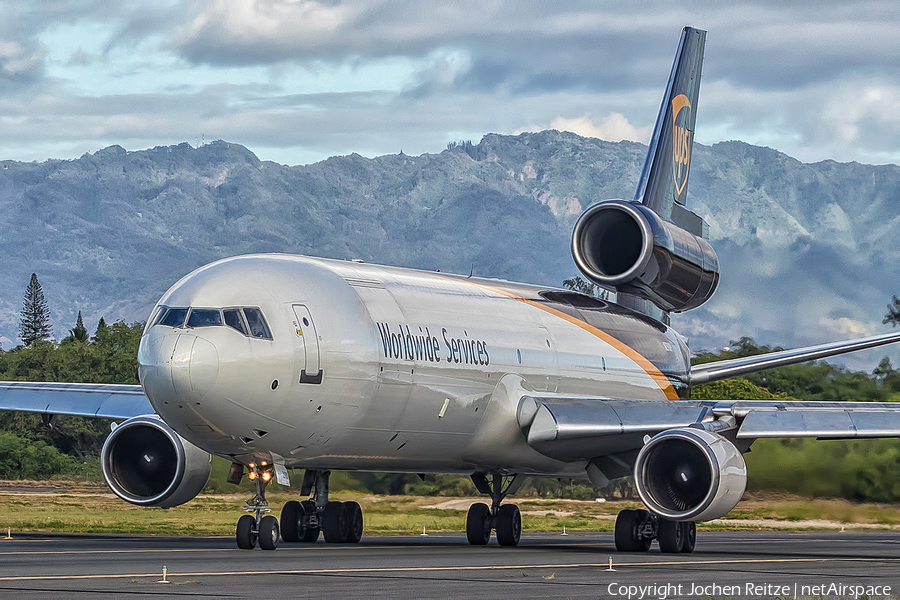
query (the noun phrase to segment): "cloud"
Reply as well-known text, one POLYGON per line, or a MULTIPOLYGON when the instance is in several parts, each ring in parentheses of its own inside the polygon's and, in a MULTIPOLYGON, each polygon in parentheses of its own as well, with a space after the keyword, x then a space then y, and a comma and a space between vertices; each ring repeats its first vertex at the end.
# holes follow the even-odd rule
POLYGON ((32 48, 27 48, 18 42, 12 41, 0 41, 0 77, 7 78, 17 78, 27 74, 32 73, 40 68, 43 54, 40 50, 32 48))
POLYGON ((586 137, 592 137, 615 142, 626 140, 647 143, 652 133, 652 127, 634 127, 622 113, 614 112, 599 123, 595 122, 590 116, 586 115, 582 117, 570 118, 558 116, 551 121, 548 126, 523 128, 515 131, 516 135, 527 131, 540 131, 546 129, 553 129, 561 131, 568 131, 586 137))
MULTIPOLYGON (((530 123, 611 139, 648 139, 682 25, 689 23, 709 30, 696 136, 703 143, 735 138, 778 148, 804 160, 838 159, 880 162, 900 160, 900 63, 900 39, 893 31, 900 18, 900 6, 873 0, 852 4, 828 1, 812 6, 761 0, 735 5, 702 1, 689 6, 658 2, 599 4, 585 0, 547 5, 506 0, 441 2, 402 0, 231 0, 105 3, 93 0, 8 5, 0 31, 0 82, 3 86, 4 127, 0 129, 0 157, 44 159, 66 148, 136 142, 153 146, 193 138, 202 131, 213 137, 265 144, 268 158, 288 162, 299 156, 312 160, 338 154, 436 151, 460 134, 475 139, 487 132, 511 133, 530 123), (176 109, 141 113, 124 129, 109 126, 104 115, 90 107, 153 94, 167 100, 176 109), (332 94, 333 105, 309 104, 302 100, 316 94, 332 94), (41 109, 53 103, 55 120, 41 109)), ((117 107, 110 120, 124 122, 117 107)))
POLYGON ((832 319, 824 316, 819 319, 819 325, 828 330, 836 333, 848 338, 860 338, 875 335, 874 329, 871 322, 864 322, 846 317, 832 319))

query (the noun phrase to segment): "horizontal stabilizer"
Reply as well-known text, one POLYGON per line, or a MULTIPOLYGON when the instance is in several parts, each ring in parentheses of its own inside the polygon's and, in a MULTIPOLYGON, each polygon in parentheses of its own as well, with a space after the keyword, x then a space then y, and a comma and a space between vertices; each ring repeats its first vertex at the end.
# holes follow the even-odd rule
POLYGON ((720 361, 692 366, 687 383, 695 385, 726 379, 776 367, 816 360, 849 352, 862 350, 900 341, 900 333, 893 333, 854 340, 831 343, 720 361))
POLYGON ((41 413, 55 415, 68 415, 101 418, 126 419, 135 416, 156 413, 139 385, 90 384, 39 382, 7 382, 0 382, 0 410, 8 410, 41 413))

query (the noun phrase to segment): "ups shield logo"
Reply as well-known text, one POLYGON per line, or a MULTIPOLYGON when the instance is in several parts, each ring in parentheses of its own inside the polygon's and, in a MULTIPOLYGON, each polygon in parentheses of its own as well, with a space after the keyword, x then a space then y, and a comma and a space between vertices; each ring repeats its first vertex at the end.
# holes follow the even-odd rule
POLYGON ((672 116, 673 120, 672 135, 672 146, 673 174, 676 193, 679 203, 684 203, 681 198, 687 182, 690 165, 691 149, 691 137, 692 133, 689 128, 691 117, 691 103, 683 93, 672 99, 672 116))

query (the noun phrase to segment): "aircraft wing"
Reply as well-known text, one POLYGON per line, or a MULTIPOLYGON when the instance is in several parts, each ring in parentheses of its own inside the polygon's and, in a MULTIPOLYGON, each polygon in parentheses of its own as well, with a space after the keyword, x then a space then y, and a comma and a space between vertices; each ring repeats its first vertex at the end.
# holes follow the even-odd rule
POLYGON ((832 439, 900 437, 900 403, 866 402, 818 402, 769 400, 763 401, 646 401, 526 397, 521 400, 518 418, 529 445, 544 454, 562 460, 587 460, 608 454, 638 450, 643 444, 643 438, 670 429, 689 427, 697 427, 721 433, 731 431, 737 440, 750 440, 766 437, 810 437, 832 439))
POLYGON ((830 343, 820 345, 714 362, 692 366, 687 383, 695 385, 726 379, 771 368, 815 360, 850 352, 871 348, 900 341, 900 333, 891 333, 854 340, 830 343))
POLYGON ((6 382, 0 382, 0 410, 35 412, 53 415, 68 415, 101 418, 125 419, 136 416, 156 413, 139 385, 92 384, 76 383, 27 382, 6 382))

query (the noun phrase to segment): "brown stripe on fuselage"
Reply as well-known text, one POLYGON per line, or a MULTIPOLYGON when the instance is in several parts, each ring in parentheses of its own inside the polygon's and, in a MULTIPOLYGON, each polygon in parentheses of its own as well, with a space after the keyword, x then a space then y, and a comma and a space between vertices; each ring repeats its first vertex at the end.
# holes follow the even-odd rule
POLYGON ((441 274, 435 274, 443 277, 478 287, 527 304, 564 320, 584 330, 601 339, 631 359, 654 380, 669 400, 678 400, 679 396, 671 381, 649 360, 633 348, 610 334, 580 319, 551 306, 522 296, 510 291, 505 290, 501 287, 483 283, 464 278, 441 274))

